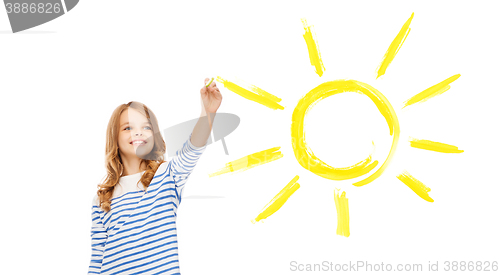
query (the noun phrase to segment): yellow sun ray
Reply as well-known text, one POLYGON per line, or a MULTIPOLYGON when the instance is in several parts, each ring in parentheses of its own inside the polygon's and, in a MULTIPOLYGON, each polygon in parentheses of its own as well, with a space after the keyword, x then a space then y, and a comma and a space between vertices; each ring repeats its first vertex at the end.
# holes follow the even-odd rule
POLYGON ((259 221, 268 217, 273 214, 283 206, 283 205, 288 199, 296 190, 300 188, 300 184, 296 182, 299 178, 298 174, 266 205, 263 210, 256 218, 251 221, 254 224, 259 221))
POLYGON ((267 107, 275 110, 278 109, 284 110, 284 107, 278 104, 281 100, 281 99, 253 85, 246 84, 241 81, 240 80, 238 84, 227 80, 217 75, 217 81, 223 84, 225 88, 247 99, 261 104, 267 107), (241 86, 249 86, 246 88, 241 86))
POLYGON ((340 196, 338 190, 340 189, 335 189, 334 192, 334 196, 335 204, 337 212, 337 229, 336 234, 348 237, 350 236, 349 223, 349 214, 348 199, 347 199, 345 191, 344 190, 340 196))
POLYGON ((434 201, 428 194, 428 192, 432 190, 431 189, 415 178, 406 171, 396 177, 411 189, 419 196, 423 199, 430 202, 434 202, 434 201))
POLYGON ((305 33, 303 36, 306 42, 309 54, 310 61, 313 66, 315 67, 315 71, 320 77, 322 76, 325 69, 322 61, 321 56, 317 42, 317 40, 313 31, 313 26, 308 25, 306 19, 301 19, 304 27, 305 33))
POLYGON ((446 153, 461 153, 465 151, 463 150, 459 150, 457 146, 455 146, 443 143, 431 141, 429 140, 421 140, 410 137, 410 139, 409 137, 411 147, 422 149, 439 152, 446 153))
POLYGON ((449 84, 453 82, 461 76, 460 74, 457 74, 435 85, 430 87, 423 91, 417 94, 406 101, 405 100, 405 105, 403 108, 416 103, 421 102, 427 101, 429 99, 433 97, 443 93, 450 89, 450 85, 449 84))
POLYGON ((407 20, 394 40, 393 40, 384 56, 383 60, 380 64, 378 69, 377 70, 377 78, 385 74, 387 68, 393 60, 395 56, 403 44, 411 29, 412 28, 409 28, 411 22, 414 15, 414 13, 412 13, 411 17, 407 20))
POLYGON ((216 172, 209 174, 209 177, 217 176, 223 174, 231 172, 240 171, 244 171, 251 168, 276 160, 283 157, 283 154, 278 150, 282 147, 275 147, 255 153, 254 153, 231 162, 227 163, 224 168, 221 169, 216 172))

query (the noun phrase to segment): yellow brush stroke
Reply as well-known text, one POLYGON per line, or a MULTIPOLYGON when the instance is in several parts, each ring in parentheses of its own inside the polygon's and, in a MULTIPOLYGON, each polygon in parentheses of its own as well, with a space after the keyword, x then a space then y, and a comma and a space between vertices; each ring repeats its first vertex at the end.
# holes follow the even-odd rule
POLYGON ((455 146, 443 143, 431 141, 429 140, 423 140, 415 139, 410 137, 410 143, 412 147, 422 149, 428 150, 445 153, 461 153, 465 151, 463 150, 459 150, 457 146, 455 146))
POLYGON ((337 212, 337 229, 336 234, 348 237, 350 236, 349 223, 349 215, 348 198, 347 200, 345 191, 343 191, 341 196, 340 197, 338 193, 339 189, 335 189, 334 194, 335 204, 337 212))
POLYGON ((251 222, 254 224, 259 221, 268 217, 273 214, 282 207, 282 206, 288 199, 300 186, 296 181, 300 178, 297 174, 270 202, 264 207, 262 212, 253 220, 251 222))
POLYGON ((418 180, 412 176, 406 171, 403 172, 403 173, 397 176, 398 179, 404 183, 411 189, 419 196, 423 199, 430 202, 434 202, 434 201, 428 194, 428 192, 432 190, 431 189, 418 180))
POLYGON ((278 150, 282 147, 273 147, 273 148, 265 150, 249 155, 226 164, 225 167, 212 174, 209 174, 209 177, 220 175, 226 173, 237 171, 244 171, 253 167, 267 163, 278 159, 283 157, 283 154, 278 150))
POLYGON ((334 176, 339 180, 349 179, 357 177, 364 175, 368 173, 377 166, 379 162, 376 160, 372 162, 371 161, 372 158, 370 154, 370 156, 363 160, 351 166, 339 168, 331 167, 332 170, 336 172, 334 176))
MULTIPOLYGON (((389 128, 389 132, 393 139, 390 151, 386 159, 376 172, 364 179, 353 184, 356 186, 361 186, 369 183, 381 175, 391 161, 397 146, 400 132, 399 123, 394 110, 388 100, 379 91, 367 84, 353 80, 335 80, 321 84, 306 94, 299 102, 294 110, 292 117, 291 136, 292 134, 292 145, 296 159, 302 167, 322 177, 333 180, 342 180, 354 178, 368 173, 377 166, 378 161, 371 162, 371 156, 364 160, 352 166, 344 168, 336 168, 330 166, 315 156, 311 149, 307 145, 305 141, 304 122, 305 115, 316 103, 330 96, 345 92, 355 92, 363 94, 369 97, 375 104, 380 112, 385 118, 389 128)), ((328 125, 327 117, 324 124, 328 125)))
POLYGON ((443 93, 450 89, 450 88, 449 84, 453 82, 461 76, 460 74, 455 74, 457 75, 452 76, 441 82, 417 94, 406 101, 405 100, 405 104, 404 108, 408 106, 422 101, 423 102, 433 97, 443 93))
POLYGON ((407 20, 394 40, 393 40, 384 56, 383 60, 379 66, 377 74, 377 78, 385 74, 387 68, 393 60, 395 56, 403 44, 411 29, 412 28, 409 28, 411 21, 414 15, 414 13, 412 13, 411 17, 407 20))
POLYGON ((224 87, 233 92, 245 98, 256 102, 275 110, 278 109, 284 110, 284 107, 278 104, 281 100, 281 99, 255 86, 241 83, 236 84, 236 83, 227 80, 217 75, 217 81, 224 84, 224 87), (250 86, 247 88, 241 87, 243 86, 250 86))
POLYGON ((301 19, 304 27, 305 33, 303 36, 306 42, 308 48, 309 56, 311 64, 315 67, 315 71, 320 77, 324 74, 323 73, 325 70, 321 57, 320 51, 316 41, 315 34, 312 29, 313 26, 309 26, 307 23, 306 19, 301 19))

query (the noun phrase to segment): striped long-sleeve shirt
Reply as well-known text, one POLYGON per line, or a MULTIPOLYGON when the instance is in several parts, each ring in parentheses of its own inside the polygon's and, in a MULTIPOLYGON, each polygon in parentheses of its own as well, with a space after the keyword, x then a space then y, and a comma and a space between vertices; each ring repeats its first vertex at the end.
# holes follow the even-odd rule
POLYGON ((181 200, 183 189, 188 178, 207 146, 197 147, 190 142, 191 135, 170 161, 160 165, 146 191, 139 189, 127 192, 122 195, 112 198, 110 211, 106 213, 98 206, 96 194, 92 204, 92 212, 91 243, 92 251, 88 274, 120 275, 131 274, 180 274, 176 228, 176 213, 181 200))

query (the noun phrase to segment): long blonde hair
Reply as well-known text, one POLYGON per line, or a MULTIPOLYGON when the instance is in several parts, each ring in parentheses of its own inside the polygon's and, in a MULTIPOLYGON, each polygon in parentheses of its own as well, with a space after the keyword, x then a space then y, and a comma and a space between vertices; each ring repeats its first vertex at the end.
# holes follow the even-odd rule
POLYGON ((123 111, 130 107, 144 115, 152 125, 154 138, 154 146, 150 153, 141 159, 139 167, 146 163, 146 170, 140 179, 146 190, 151 182, 159 166, 165 162, 164 157, 166 146, 159 130, 158 122, 153 112, 145 105, 135 101, 128 102, 130 103, 120 105, 114 110, 108 123, 106 135, 105 160, 105 166, 107 171, 107 175, 103 183, 99 184, 97 193, 100 207, 106 212, 111 211, 111 201, 114 189, 123 173, 124 168, 118 147, 118 136, 120 129, 120 117, 123 111))

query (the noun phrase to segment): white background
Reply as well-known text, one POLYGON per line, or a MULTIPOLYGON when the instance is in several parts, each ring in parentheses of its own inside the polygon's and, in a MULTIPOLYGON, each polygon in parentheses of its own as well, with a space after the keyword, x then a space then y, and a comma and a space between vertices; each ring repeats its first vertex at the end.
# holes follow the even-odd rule
MULTIPOLYGON (((430 261, 444 271, 445 261, 500 261, 499 239, 499 140, 498 82, 499 68, 498 15, 495 1, 413 1, 358 1, 258 2, 116 1, 82 1, 65 16, 21 33, 11 34, 7 13, 0 9, 1 143, 2 221, 1 232, 2 274, 69 274, 86 274, 90 258, 91 200, 105 174, 104 163, 105 131, 112 112, 119 105, 134 100, 144 103, 154 111, 163 129, 196 117, 200 114, 199 91, 207 75, 242 79, 282 99, 283 110, 272 110, 221 87, 223 99, 219 112, 234 113, 241 118, 240 126, 225 139, 230 155, 225 155, 220 141, 210 145, 199 161, 188 183, 178 215, 179 254, 182 274, 294 274, 291 261, 303 264, 367 261, 373 264, 422 264, 425 272, 430 261), (299 99, 318 84, 337 79, 355 79, 373 86, 387 97, 396 111, 402 129, 396 156, 381 177, 364 187, 355 187, 349 182, 331 181, 315 175, 301 167, 295 159, 290 141, 291 115, 299 99), (224 167, 225 163, 279 145, 284 158, 243 172, 209 178, 208 174, 224 167), (263 222, 251 223, 264 207, 296 174, 300 187, 280 210, 263 222), (376 70, 391 42, 414 11, 410 34, 383 77, 376 79, 376 70), (325 69, 321 78, 310 65, 301 18, 313 24, 325 69), (349 199, 350 237, 336 235, 337 218, 333 194, 335 188, 345 191, 349 199), (423 103, 400 109, 406 99, 456 74, 461 74, 448 91, 423 103), (456 145, 465 152, 461 154, 445 154, 409 147, 408 136, 456 145), (395 177, 405 169, 429 187, 434 203, 426 202, 395 177)), ((384 120, 366 97, 355 94, 343 94, 328 98, 317 104, 306 119, 308 143, 318 157, 333 165, 348 166, 364 158, 372 149, 371 138, 381 131, 390 140, 384 120)), ((383 160, 383 145, 375 148, 383 160)))

